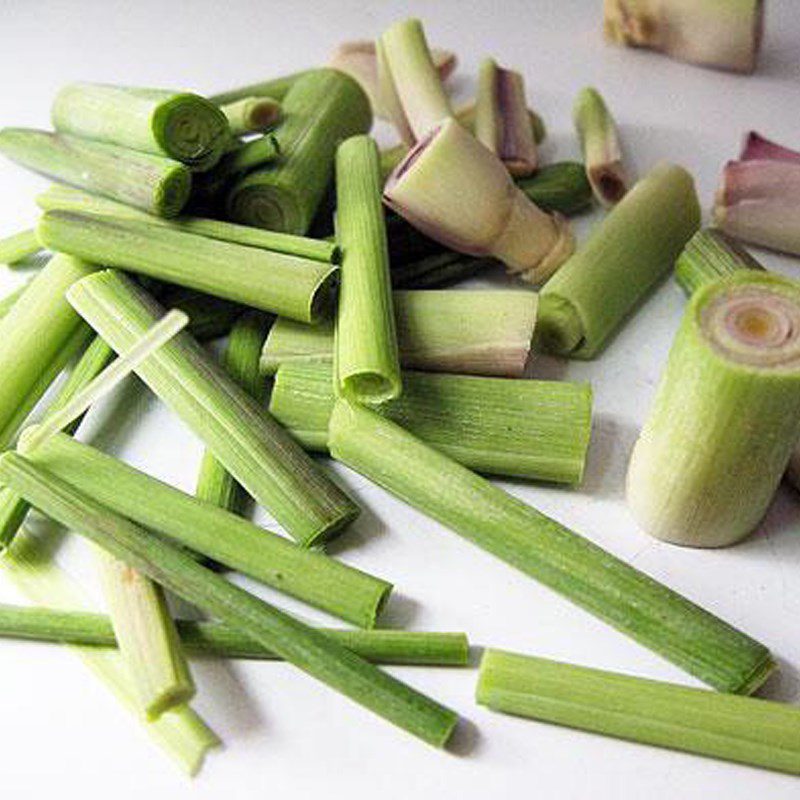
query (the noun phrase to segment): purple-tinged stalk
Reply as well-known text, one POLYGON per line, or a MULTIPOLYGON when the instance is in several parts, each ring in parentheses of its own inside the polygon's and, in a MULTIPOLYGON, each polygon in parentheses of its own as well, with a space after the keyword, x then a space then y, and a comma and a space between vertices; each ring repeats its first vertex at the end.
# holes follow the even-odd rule
POLYGON ((750 131, 746 136, 740 157, 740 161, 764 160, 800 163, 800 152, 790 149, 764 137, 755 131, 750 131))
POLYGON ((549 215, 541 210, 516 186, 500 161, 457 122, 451 119, 438 126, 416 145, 389 177, 384 190, 384 203, 430 237, 454 250, 474 256, 492 255, 505 263, 509 272, 531 283, 541 282, 551 275, 571 254, 574 248, 574 240, 567 221, 558 214, 549 215))

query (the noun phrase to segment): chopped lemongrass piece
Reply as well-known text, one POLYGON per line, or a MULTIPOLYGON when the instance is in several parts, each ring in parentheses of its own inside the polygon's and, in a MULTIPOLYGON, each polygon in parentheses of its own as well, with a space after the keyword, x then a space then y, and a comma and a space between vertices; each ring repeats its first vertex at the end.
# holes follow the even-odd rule
MULTIPOLYGON (((511 290, 471 291, 442 290, 438 291, 395 291, 393 295, 400 360, 404 367, 430 371, 513 377, 522 377, 530 354, 537 313, 537 295, 532 292, 511 290)), ((308 326, 279 318, 272 327, 265 344, 261 361, 262 373, 273 374, 284 363, 332 363, 334 355, 333 325, 308 326)))
POLYGON ((617 126, 602 97, 594 88, 586 87, 578 94, 573 110, 574 122, 581 144, 587 175, 595 196, 600 203, 607 207, 612 206, 619 202, 628 190, 628 178, 623 162, 617 126))
MULTIPOLYGON (((187 332, 181 332, 138 367, 137 374, 202 440, 238 481, 292 536, 305 545, 318 544, 336 533, 358 515, 359 507, 337 487, 261 406, 218 367, 207 352, 187 332)), ((78 311, 117 352, 126 350, 163 315, 163 309, 143 290, 126 277, 113 271, 105 271, 75 285, 68 294, 69 300, 78 311)))
MULTIPOLYGON (((379 412, 459 462, 479 472, 578 485, 582 478, 591 431, 592 392, 589 384, 403 372, 403 396, 380 407, 379 412)), ((308 449, 325 452, 328 444, 328 425, 335 401, 330 368, 323 364, 287 364, 278 370, 270 397, 270 412, 308 449)))
POLYGON ((226 190, 234 180, 251 171, 273 164, 279 158, 280 152, 277 138, 272 133, 264 135, 242 144, 236 142, 214 169, 196 177, 193 186, 193 200, 196 205, 215 207, 224 196, 226 190))
MULTIPOLYGON (((388 113, 381 105, 381 92, 379 82, 376 42, 370 40, 344 42, 334 52, 329 62, 330 66, 347 74, 358 82, 369 98, 375 115, 384 118, 391 119, 388 113)), ((449 51, 436 48, 431 48, 432 61, 441 81, 445 82, 457 66, 457 56, 449 51)))
POLYGON ((315 322, 328 311, 335 282, 338 278, 338 268, 331 264, 217 240, 134 219, 111 217, 65 211, 51 211, 42 216, 38 230, 42 240, 55 249, 111 266, 135 272, 306 322, 315 322))
POLYGON ((460 254, 450 251, 435 254, 391 268, 390 273, 392 286, 397 289, 410 289, 417 290, 443 288, 462 281, 479 273, 492 266, 498 266, 498 262, 492 258, 477 258, 460 254))
POLYGON ((501 160, 512 176, 528 176, 536 171, 538 164, 538 155, 527 106, 524 79, 519 72, 500 67, 492 58, 483 61, 480 67, 474 126, 476 138, 501 160))
POLYGON ((56 255, 27 286, 0 323, 0 437, 0 448, 9 447, 25 418, 69 360, 88 339, 90 335, 83 323, 67 301, 65 293, 72 284, 93 272, 95 268, 66 255, 56 255))
POLYGON ((497 650, 488 649, 483 655, 476 692, 476 701, 494 710, 637 742, 800 775, 800 709, 782 703, 755 698, 735 696, 497 650))
POLYGON ((662 163, 645 176, 595 228, 587 241, 541 291, 537 335, 545 350, 575 358, 594 358, 624 321, 670 269, 686 243, 699 227, 701 214, 692 176, 679 166, 662 163))
POLYGON ((360 402, 380 403, 397 398, 402 390, 395 319, 392 296, 387 238, 382 205, 377 146, 368 135, 349 138, 339 146, 336 159, 336 179, 337 207, 336 218, 337 238, 342 248, 341 285, 335 331, 334 358, 334 380, 338 391, 344 396, 360 402))
POLYGON ((75 490, 68 484, 15 453, 9 452, 0 457, 0 478, 17 490, 39 510, 83 536, 220 621, 238 628, 248 636, 306 673, 431 745, 444 747, 459 720, 455 713, 376 668, 330 637, 304 624, 204 567, 176 548, 75 490))
POLYGON ((333 175, 335 152, 339 142, 353 135, 367 132, 373 123, 369 100, 358 84, 349 76, 332 69, 312 70, 299 79, 288 92, 283 102, 285 119, 274 131, 279 144, 281 159, 278 165, 252 172, 234 184, 228 191, 226 205, 228 218, 240 223, 295 234, 304 234, 310 226, 333 175))
MULTIPOLYGON (((475 132, 477 105, 477 101, 472 101, 455 108, 454 113, 456 119, 471 132, 475 132)), ((539 114, 528 107, 527 114, 535 145, 540 144, 546 137, 546 128, 544 122, 539 114)))
POLYGON ((453 117, 453 112, 428 46, 422 24, 418 19, 408 19, 391 25, 381 36, 379 44, 379 70, 381 86, 381 100, 386 112, 395 124, 402 138, 409 144, 424 137, 444 120, 453 117), (415 138, 409 141, 408 134, 409 129, 415 138))
POLYGON ((555 271, 572 252, 574 243, 567 221, 558 215, 547 215, 516 187, 500 161, 457 122, 451 119, 433 130, 413 148, 388 179, 384 191, 384 200, 388 206, 432 238, 457 251, 477 256, 492 255, 505 263, 509 272, 533 283, 542 281, 555 271))
MULTIPOLYGON (((266 382, 260 370, 260 356, 267 333, 272 321, 270 317, 254 310, 243 314, 233 325, 222 361, 222 366, 231 378, 260 404, 264 402, 266 391, 266 382)), ((201 463, 195 493, 203 501, 238 514, 243 514, 249 498, 245 491, 219 461, 210 450, 205 450, 201 463)))
POLYGON ((582 164, 575 162, 559 162, 541 167, 535 175, 516 181, 518 188, 531 200, 544 211, 557 212, 564 215, 572 215, 591 207, 592 191, 582 164))
POLYGON ((310 69, 296 72, 284 76, 239 87, 209 96, 209 100, 219 105, 226 105, 248 97, 270 97, 282 101, 294 85, 301 79, 314 71, 310 69))
MULTIPOLYGON (((133 718, 142 723, 147 734, 190 775, 195 775, 201 767, 208 751, 220 745, 220 741, 200 717, 187 705, 167 711, 157 719, 149 721, 142 715, 137 696, 132 686, 129 673, 118 652, 94 646, 81 646, 76 643, 71 649, 131 714, 133 718)), ((75 610, 88 608, 88 603, 79 585, 54 563, 49 548, 50 543, 24 529, 0 562, 0 572, 9 578, 19 590, 37 605, 53 606, 75 610)))
POLYGON ((140 706, 149 720, 156 719, 168 710, 188 703, 195 695, 195 687, 162 589, 148 578, 102 550, 98 550, 97 556, 103 589, 120 652, 131 676, 131 683, 138 697, 140 706))
POLYGON ((125 149, 114 145, 33 129, 5 128, 0 131, 0 152, 15 162, 58 181, 64 182, 133 206, 158 216, 173 217, 179 214, 189 199, 191 188, 191 174, 188 168, 178 162, 149 154, 125 149))
MULTIPOLYGON (((323 628, 322 632, 372 663, 442 666, 464 666, 468 665, 469 643, 465 633, 447 632, 423 632, 399 630, 372 630, 366 631, 323 628)), ((108 617, 94 613, 0 604, 0 638, 106 647, 115 647, 117 643, 111 621, 108 617)), ((275 660, 278 656, 237 629, 220 623, 176 620, 175 624, 184 650, 192 656, 263 660, 275 660)))
POLYGON ((677 282, 689 296, 704 286, 744 270, 764 271, 764 267, 743 248, 720 231, 712 229, 700 229, 689 241, 675 263, 675 274, 677 282))
POLYGON ((31 455, 30 459, 116 512, 185 547, 360 627, 372 628, 391 591, 391 584, 339 562, 317 551, 301 548, 288 539, 159 481, 112 457, 62 434, 57 434, 31 455))
POLYGON ((137 219, 181 231, 224 241, 330 263, 339 263, 340 253, 335 242, 265 230, 202 217, 184 216, 169 220, 154 217, 124 204, 103 198, 66 186, 54 185, 36 197, 37 205, 44 211, 57 210, 137 219))
POLYGON ((543 584, 700 679, 723 691, 748 693, 760 686, 776 665, 767 648, 602 549, 435 450, 393 422, 368 409, 338 399, 330 419, 329 446, 332 456, 489 552, 543 584))
POLYGON ((56 433, 65 429, 82 416, 96 402, 111 391, 131 373, 138 369, 144 361, 165 344, 187 325, 189 318, 183 312, 173 309, 158 321, 121 356, 95 376, 85 387, 52 413, 48 414, 43 422, 30 435, 22 437, 18 446, 21 452, 31 452, 56 433))
POLYGON ((604 0, 604 32, 607 39, 617 44, 656 50, 676 59, 714 68, 748 73, 754 71, 763 36, 764 16, 764 0, 604 0))
POLYGON ((750 131, 747 135, 740 156, 740 161, 759 160, 771 160, 795 163, 800 162, 800 152, 788 148, 766 138, 754 131, 750 131))
POLYGON ((651 411, 632 453, 627 480, 627 501, 640 526, 653 537, 684 545, 700 547, 727 546, 750 534, 765 513, 800 435, 800 289, 795 282, 771 274, 746 271, 709 285, 692 296, 675 339, 651 411))
POLYGON ((279 101, 270 97, 251 96, 220 106, 227 119, 231 134, 236 137, 251 133, 264 132, 275 126, 281 118, 282 109, 279 101))
POLYGON ((28 281, 14 289, 0 299, 0 320, 2 320, 11 310, 16 303, 24 293, 30 281, 28 281))
POLYGON ((35 254, 41 251, 42 247, 38 239, 35 229, 29 229, 10 236, 0 240, 0 264, 13 266, 35 254))
POLYGON ((230 138, 230 130, 224 113, 212 102, 195 94, 156 89, 127 87, 93 83, 73 83, 62 88, 57 94, 52 107, 52 122, 57 131, 140 151, 161 155, 186 164, 197 170, 208 170, 219 160, 230 138))

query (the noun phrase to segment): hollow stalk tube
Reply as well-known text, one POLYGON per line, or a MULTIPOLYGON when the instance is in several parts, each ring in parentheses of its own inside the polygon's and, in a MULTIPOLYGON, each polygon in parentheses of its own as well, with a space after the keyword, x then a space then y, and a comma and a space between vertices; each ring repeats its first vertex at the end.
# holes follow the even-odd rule
POLYGON ((280 119, 282 111, 280 102, 274 98, 249 96, 225 105, 221 105, 221 109, 228 121, 231 135, 237 137, 252 133, 263 132, 275 126, 280 119))

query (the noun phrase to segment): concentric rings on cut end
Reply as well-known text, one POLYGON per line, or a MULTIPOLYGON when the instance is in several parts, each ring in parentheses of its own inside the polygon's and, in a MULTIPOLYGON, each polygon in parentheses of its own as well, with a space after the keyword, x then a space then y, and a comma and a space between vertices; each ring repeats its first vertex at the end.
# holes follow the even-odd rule
POLYGON ((301 235, 305 233, 307 225, 303 212, 294 194, 278 186, 263 182, 255 182, 248 184, 246 178, 242 185, 233 188, 228 197, 227 210, 230 219, 237 223, 279 232, 301 235))
POLYGON ((160 146, 169 157, 196 168, 206 170, 215 165, 224 152, 230 137, 230 127, 224 114, 217 106, 201 97, 191 94, 181 94, 160 106, 156 112, 153 122, 154 133, 160 146))
POLYGON ((191 194, 192 184, 192 176, 190 170, 182 165, 176 165, 174 169, 170 170, 162 179, 154 191, 154 204, 153 213, 163 217, 175 217, 181 212, 188 202, 191 194))

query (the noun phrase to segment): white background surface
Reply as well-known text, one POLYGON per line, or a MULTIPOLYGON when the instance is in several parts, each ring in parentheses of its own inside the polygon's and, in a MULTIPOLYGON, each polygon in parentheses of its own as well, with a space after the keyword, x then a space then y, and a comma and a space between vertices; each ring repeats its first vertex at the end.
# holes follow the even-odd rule
MULTIPOLYGON (((198 709, 225 740, 227 750, 213 755, 194 784, 183 777, 71 654, 58 648, 0 641, 0 740, 4 797, 129 798, 438 798, 535 797, 552 798, 798 798, 800 783, 788 777, 493 714, 472 702, 476 670, 396 668, 391 671, 461 712, 472 725, 455 755, 432 750, 282 664, 197 664, 198 709)), ((477 62, 488 53, 526 73, 530 97, 552 132, 542 151, 547 161, 577 156, 569 112, 575 92, 588 82, 599 86, 616 114, 632 161, 640 174, 660 159, 676 159, 695 174, 704 208, 709 207, 722 163, 736 154, 742 134, 750 127, 797 147, 800 18, 792 0, 769 2, 766 48, 756 77, 730 76, 604 45, 600 35, 600 0, 527 0, 523 2, 255 2, 32 2, 1 0, 0 11, 0 125, 47 126, 49 101, 61 83, 74 79, 219 90, 319 63, 340 40, 375 36, 391 21, 412 12, 424 17, 431 42, 456 50, 462 59, 454 85, 462 99, 471 95, 477 62)), ((622 501, 623 477, 629 451, 644 416, 685 301, 670 280, 659 290, 596 363, 571 365, 541 359, 532 371, 535 376, 592 380, 597 412, 586 482, 578 491, 516 484, 507 488, 767 643, 783 663, 781 675, 768 684, 766 695, 795 702, 800 698, 800 509, 795 496, 782 489, 761 530, 739 547, 719 552, 692 552, 657 543, 637 531, 622 501)), ((645 676, 692 683, 683 673, 344 469, 340 473, 368 510, 332 550, 344 560, 396 582, 398 593, 387 622, 421 629, 466 630, 476 646, 492 645, 645 676)), ((94 442, 191 491, 201 450, 197 440, 139 386, 132 385, 92 416, 94 442)), ((0 165, 0 236, 35 221, 34 195, 44 182, 3 161, 0 165)), ((62 559, 91 580, 91 567, 81 547, 71 544, 62 559)), ((765 255, 767 266, 796 275, 798 262, 765 255)), ((20 599, 0 574, 0 601, 20 599)), ((15 279, 0 272, 0 290, 15 279)), ((583 236, 590 219, 577 226, 583 236)))

